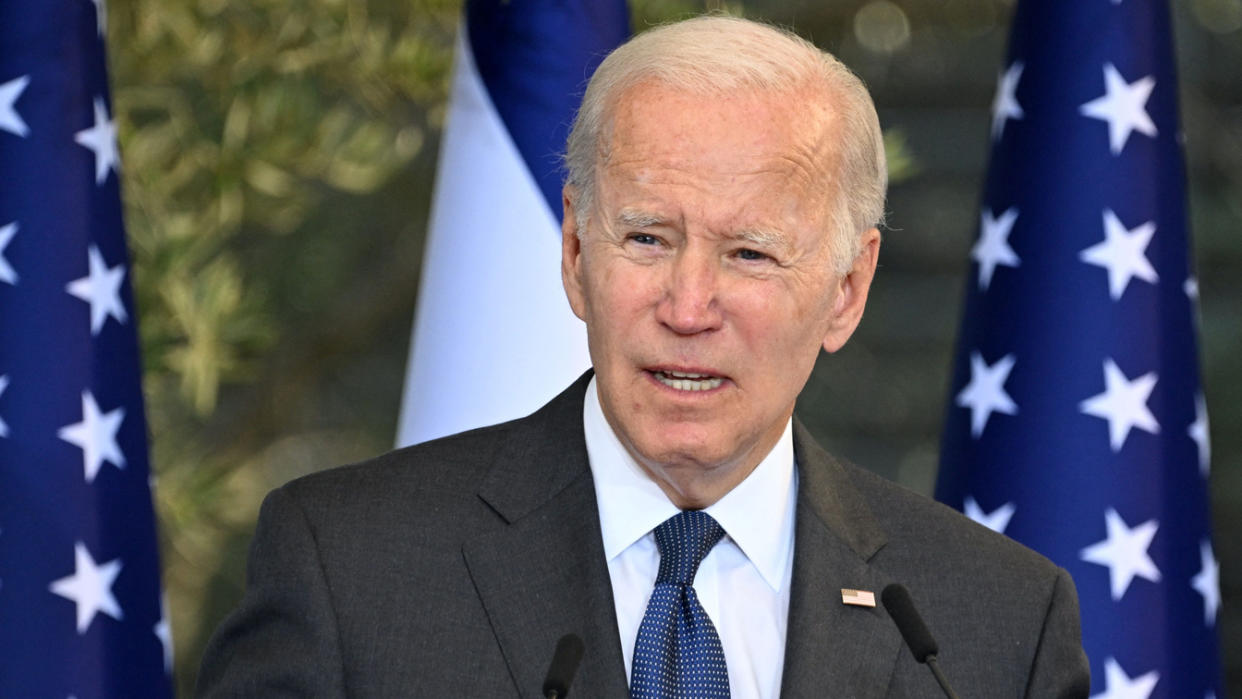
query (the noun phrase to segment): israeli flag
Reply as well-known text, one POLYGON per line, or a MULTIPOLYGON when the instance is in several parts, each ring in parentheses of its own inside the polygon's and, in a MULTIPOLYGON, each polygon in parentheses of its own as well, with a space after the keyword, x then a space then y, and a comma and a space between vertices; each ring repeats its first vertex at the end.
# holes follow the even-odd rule
POLYGON ((468 2, 455 51, 455 67, 425 250, 397 439, 398 447, 526 415, 557 394, 590 365, 584 324, 571 313, 560 278, 561 157, 573 116, 590 75, 601 60, 628 36, 628 12, 624 0, 523 0, 468 2))

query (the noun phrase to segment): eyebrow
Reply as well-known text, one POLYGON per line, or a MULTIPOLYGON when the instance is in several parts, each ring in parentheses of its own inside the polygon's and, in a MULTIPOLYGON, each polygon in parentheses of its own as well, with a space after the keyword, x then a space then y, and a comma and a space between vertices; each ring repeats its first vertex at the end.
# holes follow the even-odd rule
POLYGON ((735 237, 743 241, 751 243, 758 246, 771 247, 780 247, 785 245, 787 241, 786 235, 778 231, 767 229, 745 229, 738 232, 735 237))
POLYGON ((622 227, 639 228, 647 228, 663 224, 667 222, 665 218, 651 213, 636 210, 626 209, 618 213, 617 221, 622 227))

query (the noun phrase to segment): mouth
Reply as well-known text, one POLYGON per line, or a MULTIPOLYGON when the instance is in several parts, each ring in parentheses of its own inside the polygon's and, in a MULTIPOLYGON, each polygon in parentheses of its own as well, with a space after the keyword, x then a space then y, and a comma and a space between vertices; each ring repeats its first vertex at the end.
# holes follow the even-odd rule
POLYGON ((723 377, 702 373, 686 372, 667 370, 650 370, 651 375, 660 383, 674 390, 689 392, 709 391, 720 387, 724 381, 723 377))

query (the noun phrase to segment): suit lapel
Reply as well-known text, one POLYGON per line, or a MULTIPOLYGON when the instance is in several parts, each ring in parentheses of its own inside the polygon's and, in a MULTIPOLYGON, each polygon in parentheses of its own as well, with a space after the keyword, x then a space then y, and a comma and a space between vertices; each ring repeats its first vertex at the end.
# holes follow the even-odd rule
MULTIPOLYGON (((611 589, 581 423, 583 396, 589 373, 541 410, 515 427, 480 488, 479 495, 507 524, 462 546, 465 561, 510 672, 523 697, 537 698, 557 640, 570 631, 582 637, 587 648, 571 690, 577 696, 609 698, 629 696, 611 589)), ((876 697, 884 695, 902 647, 900 636, 884 611, 841 603, 841 588, 869 590, 877 596, 890 579, 870 561, 883 547, 887 538, 840 464, 820 448, 795 419, 795 449, 799 472, 794 565, 782 685, 782 697, 876 697)))
POLYGON ((462 546, 466 563, 511 674, 523 697, 542 697, 540 689, 558 639, 566 633, 576 633, 584 640, 586 651, 572 686, 574 696, 625 697, 627 688, 611 590, 582 429, 582 400, 589 373, 525 422, 516 427, 478 491, 481 497, 507 524, 462 546))
POLYGON ((873 591, 878 605, 880 593, 889 579, 869 561, 884 545, 887 538, 841 466, 814 442, 801 424, 795 420, 795 451, 800 474, 795 539, 795 553, 782 688, 783 697, 833 696, 838 697, 883 697, 902 647, 899 633, 882 609, 842 604, 842 588, 873 591))

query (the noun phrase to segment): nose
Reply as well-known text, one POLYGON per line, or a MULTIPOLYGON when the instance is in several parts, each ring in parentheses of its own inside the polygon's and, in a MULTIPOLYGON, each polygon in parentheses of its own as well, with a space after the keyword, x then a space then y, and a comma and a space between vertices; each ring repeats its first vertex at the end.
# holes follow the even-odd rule
POLYGON ((711 254, 689 248, 682 248, 671 262, 665 279, 663 293, 656 312, 658 321, 679 335, 691 335, 711 331, 720 327, 722 319, 719 303, 719 271, 711 254))

